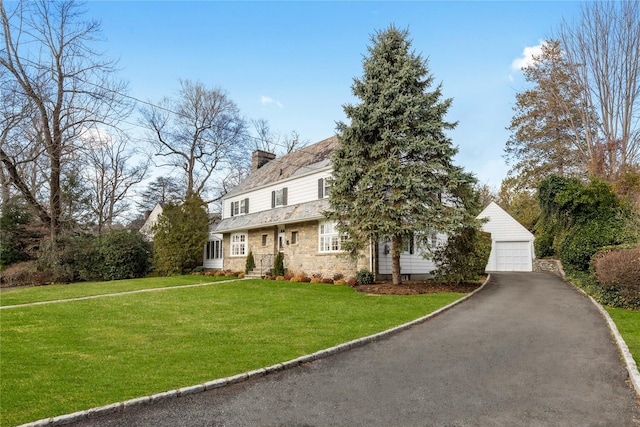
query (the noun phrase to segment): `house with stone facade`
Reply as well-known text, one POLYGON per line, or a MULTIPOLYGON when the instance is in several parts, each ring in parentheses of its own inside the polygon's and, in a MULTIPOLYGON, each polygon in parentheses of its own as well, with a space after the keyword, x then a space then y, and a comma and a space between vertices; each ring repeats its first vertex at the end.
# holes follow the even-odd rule
MULTIPOLYGON (((326 277, 342 274, 345 278, 354 277, 357 270, 366 269, 375 273, 380 278, 391 274, 390 242, 374 242, 355 259, 348 257, 341 249, 341 237, 332 221, 327 220, 323 213, 329 208, 330 179, 332 174, 331 156, 339 141, 335 136, 278 158, 274 154, 258 150, 253 153, 251 173, 248 178, 226 195, 222 202, 222 219, 210 232, 211 237, 205 249, 205 268, 215 265, 212 257, 216 256, 215 268, 238 271, 244 271, 249 250, 253 254, 256 264, 255 275, 265 275, 272 267, 275 256, 278 252, 283 253, 285 268, 294 274, 304 273, 310 276, 316 274, 326 277)), ((401 270, 406 279, 426 277, 436 266, 422 255, 422 251, 414 245, 413 239, 407 239, 405 252, 401 256, 401 270)), ((437 239, 434 235, 434 245, 437 239)))

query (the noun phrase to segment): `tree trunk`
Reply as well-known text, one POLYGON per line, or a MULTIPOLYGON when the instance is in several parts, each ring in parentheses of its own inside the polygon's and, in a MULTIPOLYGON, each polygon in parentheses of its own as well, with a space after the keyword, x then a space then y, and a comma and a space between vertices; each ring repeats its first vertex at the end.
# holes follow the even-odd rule
POLYGON ((392 257, 392 285, 401 285, 401 275, 400 256, 402 249, 402 236, 395 236, 392 242, 392 247, 391 251, 392 257))

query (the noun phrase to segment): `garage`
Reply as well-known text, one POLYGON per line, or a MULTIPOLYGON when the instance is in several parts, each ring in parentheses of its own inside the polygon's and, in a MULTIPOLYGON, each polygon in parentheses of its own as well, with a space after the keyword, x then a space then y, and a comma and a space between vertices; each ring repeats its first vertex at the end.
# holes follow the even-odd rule
POLYGON ((521 242, 495 242, 497 271, 532 271, 532 259, 529 248, 529 242, 523 241, 521 242))
POLYGON ((492 240, 492 249, 486 269, 488 271, 521 271, 528 272, 532 271, 534 255, 533 243, 534 239, 534 235, 494 202, 492 202, 477 216, 488 220, 482 225, 482 230, 491 234, 492 240))

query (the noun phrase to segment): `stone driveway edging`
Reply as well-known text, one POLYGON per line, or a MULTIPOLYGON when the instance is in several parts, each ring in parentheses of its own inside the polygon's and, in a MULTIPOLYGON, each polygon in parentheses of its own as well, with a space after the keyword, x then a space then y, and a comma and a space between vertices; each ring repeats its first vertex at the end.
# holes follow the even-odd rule
POLYGON ((640 373, 637 365, 627 345, 610 315, 601 304, 596 301, 593 297, 589 295, 582 289, 570 281, 566 280, 566 275, 560 261, 557 261, 559 267, 559 272, 564 281, 570 284, 575 289, 590 299, 604 318, 609 328, 610 332, 614 338, 624 361, 627 369, 630 381, 638 397, 640 397, 640 373))
POLYGON ((97 417, 159 402, 163 400, 202 392, 242 382, 254 378, 289 369, 380 340, 425 322, 441 314, 466 300, 484 288, 491 278, 490 273, 480 287, 461 298, 427 315, 409 322, 376 334, 354 340, 307 355, 302 356, 288 361, 225 378, 213 380, 205 383, 181 388, 125 401, 49 418, 39 420, 20 425, 15 427, 48 427, 64 425, 90 418, 97 417))
POLYGON ((581 293, 590 299, 599 311, 606 322, 612 335, 615 339, 616 343, 624 361, 627 369, 630 381, 638 397, 640 398, 640 373, 636 363, 627 345, 610 315, 604 308, 604 307, 582 289, 569 281, 570 284, 581 293))

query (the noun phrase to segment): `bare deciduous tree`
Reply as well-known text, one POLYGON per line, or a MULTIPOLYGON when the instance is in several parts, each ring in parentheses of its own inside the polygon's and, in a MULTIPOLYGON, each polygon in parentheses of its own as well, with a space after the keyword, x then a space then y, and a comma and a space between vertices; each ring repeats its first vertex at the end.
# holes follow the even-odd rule
POLYGON ((181 80, 180 89, 176 98, 166 98, 156 107, 147 107, 142 110, 143 122, 152 132, 151 140, 155 151, 155 155, 166 160, 160 166, 171 166, 182 172, 186 185, 186 193, 194 192, 209 203, 216 199, 206 197, 209 192, 207 185, 212 176, 238 161, 239 157, 245 155, 247 150, 244 120, 240 117, 239 110, 235 103, 220 89, 208 89, 201 83, 194 83, 188 80, 181 80))
POLYGON ((115 220, 128 211, 127 196, 133 186, 141 182, 146 177, 149 162, 143 160, 133 165, 135 153, 130 147, 129 142, 123 134, 120 138, 116 139, 109 137, 103 138, 99 137, 91 142, 91 146, 87 153, 87 168, 85 172, 85 176, 90 186, 92 199, 91 206, 96 223, 98 234, 112 226, 115 220))
POLYGON ((612 1, 585 2, 582 6, 582 14, 577 22, 564 22, 559 31, 560 40, 568 60, 574 65, 573 70, 574 77, 579 84, 587 89, 581 99, 586 132, 585 141, 591 154, 589 168, 591 173, 598 177, 613 181, 640 160, 640 115, 638 110, 640 106, 640 0, 612 1), (591 117, 591 110, 597 112, 597 118, 591 117))
POLYGON ((7 10, 4 3, 0 3, 1 37, 0 64, 5 74, 3 86, 11 88, 13 97, 20 98, 14 105, 28 107, 23 110, 14 110, 20 117, 19 123, 12 123, 25 131, 13 133, 1 142, 0 159, 13 184, 49 229, 53 242, 62 230, 62 204, 61 181, 71 164, 70 154, 82 148, 82 138, 93 126, 112 126, 131 111, 122 94, 126 88, 124 84, 114 80, 115 62, 106 59, 94 47, 100 29, 96 21, 82 21, 83 10, 75 0, 52 1, 38 0, 12 3, 13 10, 7 10), (37 175, 36 182, 21 169, 24 164, 37 164, 37 168, 27 168, 37 175))
POLYGON ((253 148, 257 150, 261 150, 276 154, 288 154, 309 145, 309 141, 301 139, 299 133, 294 130, 288 135, 283 136, 279 133, 271 130, 269 123, 266 119, 256 119, 251 121, 257 137, 253 138, 253 148))

